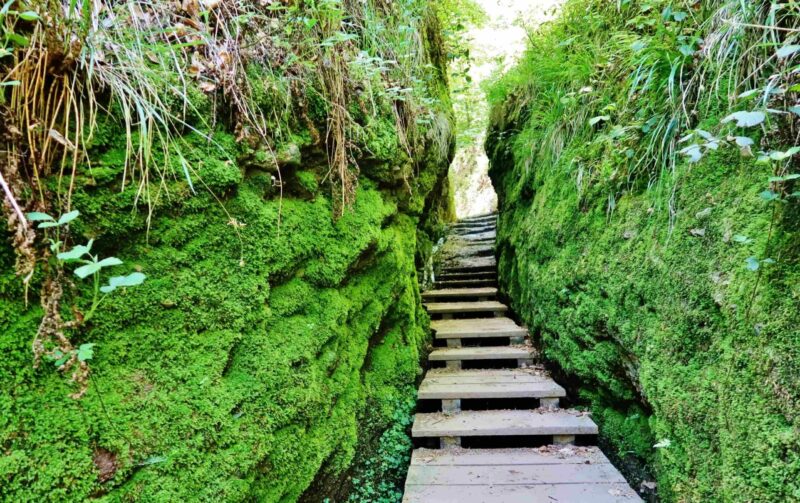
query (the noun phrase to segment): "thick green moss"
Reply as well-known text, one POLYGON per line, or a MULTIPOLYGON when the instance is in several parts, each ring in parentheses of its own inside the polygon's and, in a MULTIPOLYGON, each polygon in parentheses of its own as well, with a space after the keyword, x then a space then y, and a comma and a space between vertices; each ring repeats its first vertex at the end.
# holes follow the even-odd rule
MULTIPOLYGON (((725 156, 717 157, 682 173, 676 206, 680 209, 672 229, 664 217, 652 212, 653 193, 628 194, 619 200, 614 215, 608 216, 603 198, 594 199, 586 212, 566 165, 537 171, 533 201, 503 199, 500 229, 500 275, 515 308, 534 329, 544 348, 545 356, 579 379, 604 433, 622 453, 632 452, 656 465, 662 495, 670 500, 775 500, 796 498, 800 487, 790 481, 800 476, 800 446, 796 437, 798 412, 797 363, 800 354, 797 253, 800 243, 797 231, 785 227, 772 245, 772 255, 781 259, 766 271, 756 286, 757 274, 745 269, 745 259, 763 250, 770 223, 771 210, 758 196, 769 173, 725 156), (735 233, 753 237, 754 243, 743 246, 730 240, 735 233), (671 447, 654 451, 651 445, 662 438, 671 440, 671 447), (643 422, 643 413, 652 406, 651 421, 643 422), (691 230, 705 228, 705 236, 694 236, 691 230)), ((495 184, 502 196, 515 176, 494 171, 495 184)))
POLYGON ((394 403, 405 400, 417 374, 419 355, 426 339, 414 265, 416 230, 414 221, 402 215, 375 190, 362 183, 355 208, 335 224, 331 219, 331 205, 321 197, 314 201, 284 200, 280 228, 277 201, 264 202, 259 191, 245 182, 225 205, 232 216, 247 225, 241 229, 241 244, 222 209, 207 200, 202 209, 176 211, 153 220, 150 232, 117 246, 102 241, 129 265, 137 265, 149 276, 144 285, 112 296, 81 340, 97 343, 91 389, 81 402, 68 399, 69 385, 48 365, 34 371, 30 366, 30 340, 37 327, 39 309, 24 307, 16 279, 10 273, 13 258, 4 246, 2 319, 3 381, 3 437, 2 492, 4 499, 79 500, 99 491, 116 499, 170 501, 192 497, 208 500, 294 500, 306 489, 325 459, 337 473, 348 467, 355 452, 362 413, 377 431, 391 422, 394 403), (98 485, 92 456, 101 447, 116 454, 120 469, 109 483, 98 485), (387 318, 394 321, 388 336, 379 330, 387 318))
MULTIPOLYGON (((618 49, 631 35, 626 11, 603 2, 568 1, 562 19, 538 36, 520 68, 494 87, 495 112, 487 146, 492 158, 491 175, 500 200, 499 269, 503 287, 543 348, 545 358, 557 366, 593 412, 603 439, 619 457, 636 457, 654 470, 661 498, 667 501, 792 501, 800 499, 800 386, 797 380, 800 358, 800 266, 797 199, 774 207, 759 197, 773 171, 727 147, 706 156, 699 164, 678 163, 674 170, 634 171, 626 147, 641 155, 650 137, 613 137, 606 129, 582 126, 608 104, 621 111, 629 99, 638 99, 637 108, 649 110, 663 105, 664 96, 655 89, 631 98, 620 83, 636 70, 618 49), (600 105, 588 98, 584 105, 567 105, 581 88, 603 89, 600 105), (776 260, 755 273, 745 266, 750 256, 776 260), (606 72, 624 77, 612 81, 606 72)), ((703 127, 714 131, 728 105, 703 102, 703 127)), ((638 131, 637 114, 614 117, 616 123, 638 131)))

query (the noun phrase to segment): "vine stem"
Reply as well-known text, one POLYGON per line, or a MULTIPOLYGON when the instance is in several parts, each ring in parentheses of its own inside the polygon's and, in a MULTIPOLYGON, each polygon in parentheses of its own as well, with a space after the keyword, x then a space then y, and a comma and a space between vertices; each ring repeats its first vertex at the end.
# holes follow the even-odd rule
MULTIPOLYGON (((764 251, 764 258, 769 256, 771 241, 773 234, 774 226, 777 213, 777 204, 773 202, 772 214, 769 227, 767 240, 764 251)), ((748 304, 744 319, 749 320, 751 310, 755 300, 763 271, 763 267, 759 267, 756 278, 756 280, 751 297, 750 301, 748 304)))
POLYGON ((90 320, 96 310, 100 305, 107 295, 99 296, 100 281, 99 271, 94 273, 94 294, 93 298, 92 305, 88 313, 84 316, 83 321, 84 323, 90 320))
POLYGON ((102 397, 102 393, 97 382, 91 373, 89 373, 89 378, 94 385, 97 391, 97 397, 104 415, 105 415, 108 422, 111 427, 116 433, 127 441, 129 445, 131 445, 131 441, 123 432, 118 429, 112 420, 102 397))

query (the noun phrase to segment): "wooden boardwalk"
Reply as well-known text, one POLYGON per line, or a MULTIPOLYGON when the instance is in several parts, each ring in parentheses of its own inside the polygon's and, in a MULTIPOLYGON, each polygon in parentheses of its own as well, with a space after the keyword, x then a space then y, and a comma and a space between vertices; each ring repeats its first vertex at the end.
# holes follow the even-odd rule
POLYGON ((406 482, 404 503, 506 503, 565 502, 619 503, 642 501, 598 447, 575 446, 576 438, 586 436, 590 442, 599 431, 588 413, 559 408, 559 399, 567 394, 541 367, 534 365, 537 353, 530 343, 527 331, 507 317, 508 307, 497 300, 496 265, 493 250, 495 235, 495 216, 469 218, 452 226, 435 289, 422 293, 438 346, 429 355, 430 364, 439 366, 429 370, 419 389, 418 399, 436 403, 438 411, 416 413, 411 435, 419 441, 435 441, 439 448, 419 448, 414 451, 406 482), (540 447, 491 448, 491 439, 515 438, 547 438, 540 447), (506 409, 492 406, 492 401, 529 401, 530 408, 506 409), (462 438, 466 441, 481 439, 481 448, 462 448, 462 438), (461 402, 476 401, 483 405, 471 410, 461 402))

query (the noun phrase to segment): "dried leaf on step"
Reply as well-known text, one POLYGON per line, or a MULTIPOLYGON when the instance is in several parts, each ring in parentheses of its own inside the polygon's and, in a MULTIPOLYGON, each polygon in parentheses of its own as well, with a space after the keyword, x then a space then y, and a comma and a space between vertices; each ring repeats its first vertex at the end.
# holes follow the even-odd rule
POLYGON ((50 129, 48 134, 50 138, 67 148, 73 150, 76 148, 72 143, 59 132, 54 129, 50 129))

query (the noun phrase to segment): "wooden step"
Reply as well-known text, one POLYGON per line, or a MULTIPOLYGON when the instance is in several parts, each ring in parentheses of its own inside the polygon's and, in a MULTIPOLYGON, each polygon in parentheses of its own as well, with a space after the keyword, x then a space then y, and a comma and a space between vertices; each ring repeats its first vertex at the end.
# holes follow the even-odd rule
POLYGON ((475 216, 467 217, 459 220, 454 223, 470 223, 484 221, 497 221, 498 214, 494 213, 495 214, 490 214, 475 216))
POLYGON ((439 273, 442 274, 465 273, 491 273, 496 275, 497 271, 496 264, 490 263, 485 265, 477 264, 468 261, 468 263, 449 263, 445 264, 440 268, 439 273))
POLYGON ((526 369, 505 369, 500 372, 489 370, 466 370, 442 372, 429 372, 421 384, 418 395, 418 399, 445 400, 478 399, 522 398, 558 398, 566 396, 565 390, 546 375, 526 372, 526 369))
POLYGON ((496 222, 492 221, 486 221, 484 222, 465 222, 453 224, 449 227, 450 233, 463 233, 463 232, 477 229, 486 230, 494 230, 496 227, 496 222))
POLYGON ((494 241, 496 238, 496 231, 494 230, 477 233, 472 233, 459 235, 457 234, 453 236, 456 238, 465 241, 486 241, 490 240, 494 241))
POLYGON ((427 310, 429 314, 450 314, 473 313, 503 313, 508 311, 508 307, 500 302, 494 301, 474 301, 472 302, 435 302, 425 303, 424 306, 427 310))
POLYGON ((586 484, 511 485, 494 485, 464 486, 433 485, 411 486, 406 491, 403 503, 536 503, 540 502, 597 503, 633 503, 642 501, 628 485, 623 483, 599 484, 586 484))
POLYGON ((475 243, 469 242, 455 242, 449 245, 445 245, 442 249, 442 255, 445 260, 456 258, 479 257, 494 256, 495 252, 495 247, 482 242, 475 243))
POLYGON ((467 221, 472 221, 484 219, 492 219, 496 220, 498 216, 498 212, 492 212, 494 213, 490 213, 482 215, 475 215, 467 217, 466 216, 465 218, 458 220, 462 222, 467 221))
POLYGON ((535 352, 531 346, 487 346, 485 347, 472 347, 438 348, 433 350, 429 355, 429 361, 452 361, 495 360, 522 360, 531 359, 535 356, 535 352))
POLYGON ((479 288, 454 288, 430 290, 422 293, 423 300, 436 299, 463 298, 494 298, 497 294, 497 287, 481 287, 479 288))
POLYGON ((495 272, 489 271, 487 272, 461 273, 450 273, 437 275, 435 280, 439 281, 462 280, 479 279, 488 279, 493 280, 496 276, 495 272))
POLYGON ((495 247, 496 241, 494 236, 481 238, 476 238, 473 236, 462 236, 450 235, 447 239, 446 243, 453 247, 460 246, 488 246, 495 247))
POLYGON ((597 427, 589 416, 572 410, 556 409, 536 409, 532 410, 496 410, 462 411, 454 414, 436 413, 416 413, 411 435, 416 438, 427 437, 465 437, 488 436, 556 436, 593 435, 598 433, 597 427))
MULTIPOLYGON (((434 284, 436 288, 468 288, 489 286, 493 286, 497 284, 496 279, 475 279, 473 280, 447 280, 441 281, 437 280, 434 284)), ((489 274, 495 275, 495 273, 493 272, 489 274)))
POLYGON ((445 450, 417 449, 413 453, 405 488, 404 503, 523 503, 560 501, 565 502, 634 503, 642 501, 597 447, 573 447, 549 446, 537 449, 449 449, 445 450))
POLYGON ((519 338, 527 336, 527 330, 519 326, 511 319, 504 317, 497 317, 493 318, 464 319, 444 320, 433 320, 430 325, 435 334, 435 339, 441 339, 494 338, 499 337, 519 338))
POLYGON ((483 272, 496 268, 496 261, 494 256, 487 257, 478 257, 456 258, 442 262, 442 269, 454 272, 468 272, 472 270, 482 270, 483 272))
POLYGON ((481 226, 477 227, 471 227, 451 229, 449 231, 449 235, 462 236, 468 236, 484 234, 491 233, 496 233, 496 230, 494 226, 481 226))

